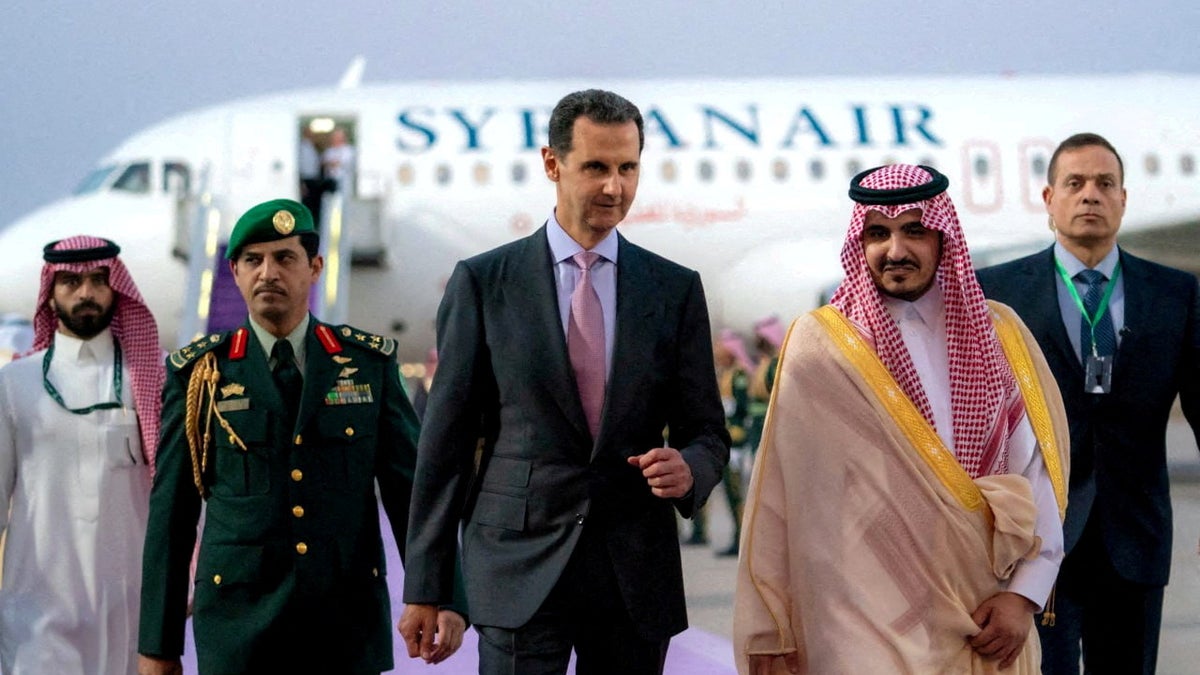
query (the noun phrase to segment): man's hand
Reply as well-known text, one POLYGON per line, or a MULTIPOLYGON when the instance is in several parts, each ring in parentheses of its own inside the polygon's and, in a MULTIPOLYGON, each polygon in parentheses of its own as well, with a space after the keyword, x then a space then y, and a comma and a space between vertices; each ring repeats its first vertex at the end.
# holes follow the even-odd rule
MULTIPOLYGON (((409 657, 414 658, 419 657, 429 663, 433 657, 435 648, 434 642, 439 622, 439 610, 435 605, 413 604, 406 604, 398 624, 398 629, 406 644, 409 657)), ((459 638, 461 644, 461 632, 459 638)))
POLYGON ((785 654, 775 655, 754 654, 748 656, 750 675, 771 675, 775 666, 781 658, 784 665, 789 673, 801 673, 799 656, 797 652, 793 651, 785 654))
POLYGON ((431 657, 425 660, 431 664, 437 664, 449 657, 461 647, 463 640, 463 635, 466 629, 466 620, 454 610, 443 609, 438 611, 437 622, 437 639, 431 657))
POLYGON ((137 671, 138 675, 182 675, 183 671, 180 659, 162 659, 138 654, 137 671))
POLYGON ((630 465, 640 468, 653 494, 661 498, 681 498, 688 494, 692 488, 694 481, 690 467, 683 459, 678 450, 668 447, 659 447, 640 455, 628 457, 627 461, 630 465))
POLYGON ((968 638, 968 643, 979 654, 987 659, 1000 661, 999 668, 1005 669, 1012 665, 1024 646, 1030 629, 1033 624, 1032 617, 1038 608, 1033 602, 1018 594, 1010 592, 1000 592, 988 598, 972 613, 972 619, 981 629, 980 633, 968 638))

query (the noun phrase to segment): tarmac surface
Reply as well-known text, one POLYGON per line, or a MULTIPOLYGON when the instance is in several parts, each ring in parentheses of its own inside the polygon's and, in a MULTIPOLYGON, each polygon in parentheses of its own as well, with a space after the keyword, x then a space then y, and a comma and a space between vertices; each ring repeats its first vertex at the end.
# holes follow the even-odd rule
MULTIPOLYGON (((1168 451, 1172 481, 1171 491, 1174 510, 1174 547, 1172 577, 1166 592, 1158 668, 1159 675, 1194 675, 1200 672, 1200 465, 1200 455, 1190 428, 1180 419, 1172 422, 1168 432, 1168 451)), ((736 558, 715 555, 728 545, 733 524, 723 493, 718 486, 709 502, 709 546, 682 546, 690 629, 672 640, 667 659, 667 673, 674 675, 735 675, 731 638, 736 558)), ((431 669, 414 660, 409 660, 397 635, 395 642, 395 668, 392 673, 473 674, 477 669, 476 634, 469 629, 463 647, 449 660, 431 669)), ((400 561, 389 541, 389 568, 394 617, 399 618, 402 581, 400 561)), ((196 673, 189 625, 185 673, 196 673)), ((691 523, 681 526, 687 533, 691 523)))

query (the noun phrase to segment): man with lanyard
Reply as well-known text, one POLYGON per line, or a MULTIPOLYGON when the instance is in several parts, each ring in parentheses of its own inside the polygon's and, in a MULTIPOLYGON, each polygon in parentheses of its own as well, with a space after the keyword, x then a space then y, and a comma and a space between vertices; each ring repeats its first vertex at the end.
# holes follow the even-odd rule
POLYGON ((962 231, 946 191, 948 180, 929 166, 891 165, 857 175, 849 193, 856 202, 841 257, 846 276, 830 304, 796 320, 784 344, 766 427, 747 500, 735 609, 735 647, 741 672, 866 673, 1037 672, 1040 657, 1032 616, 1048 597, 1062 556, 1061 512, 1065 507, 1066 425, 1055 384, 1031 336, 1007 306, 987 304, 975 279, 962 231))
POLYGON ((135 674, 141 561, 164 375, 156 323, 118 255, 118 245, 92 236, 78 236, 47 244, 35 317, 33 351, 0 370, 0 505, 0 530, 7 534, 0 608, 0 664, 7 675, 54 673, 135 674))
POLYGON ((1153 673, 1156 667, 1164 588, 1169 578, 1172 546, 1172 522, 1165 440, 1168 421, 1177 396, 1194 433, 1200 429, 1200 293, 1195 276, 1138 258, 1115 244, 1127 200, 1122 162, 1114 147, 1098 134, 1080 133, 1065 139, 1052 155, 1043 196, 1056 242, 1039 253, 978 272, 986 295, 1012 306, 1034 334, 1060 387, 1071 426, 1072 471, 1064 533, 1066 555, 1055 592, 1056 621, 1039 624, 1046 674, 1078 673, 1081 655, 1088 672, 1153 673))

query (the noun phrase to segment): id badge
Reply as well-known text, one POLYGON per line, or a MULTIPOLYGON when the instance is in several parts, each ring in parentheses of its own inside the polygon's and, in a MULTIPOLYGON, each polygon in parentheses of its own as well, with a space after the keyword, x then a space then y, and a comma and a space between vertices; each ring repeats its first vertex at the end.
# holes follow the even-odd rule
POLYGON ((1084 386, 1085 392, 1093 394, 1105 394, 1110 393, 1111 387, 1113 360, 1113 355, 1102 356, 1090 355, 1085 364, 1085 377, 1084 386))

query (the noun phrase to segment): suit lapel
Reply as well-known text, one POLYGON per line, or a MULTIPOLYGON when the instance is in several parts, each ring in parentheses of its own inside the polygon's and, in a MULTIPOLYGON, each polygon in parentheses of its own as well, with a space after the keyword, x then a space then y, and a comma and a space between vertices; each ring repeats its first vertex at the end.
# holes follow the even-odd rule
POLYGON ((231 359, 227 361, 224 372, 220 373, 224 384, 241 384, 251 400, 251 405, 260 406, 279 414, 284 414, 284 402, 275 384, 264 348, 248 321, 244 325, 249 334, 244 358, 238 359, 231 359))
POLYGON ((644 388, 637 385, 637 380, 654 361, 655 333, 658 327, 655 317, 660 307, 660 296, 656 293, 655 270, 642 249, 630 243, 618 233, 618 252, 615 341, 600 429, 593 451, 593 459, 611 431, 622 427, 622 413, 635 407, 631 396, 644 395, 644 388))
POLYGON ((513 313, 509 320, 514 322, 529 354, 535 355, 528 366, 537 371, 532 381, 541 383, 569 421, 586 437, 591 437, 567 350, 560 314, 552 260, 544 224, 540 230, 524 240, 524 244, 517 252, 517 264, 507 268, 500 287, 504 296, 501 301, 512 307, 513 313))
POLYGON ((1030 316, 1025 317, 1025 322, 1035 334, 1039 344, 1045 345, 1054 352, 1053 356, 1069 364, 1081 380, 1083 376, 1083 368, 1078 355, 1072 345, 1063 320, 1058 295, 1058 273, 1055 265, 1053 245, 1034 259, 1031 265, 1024 268, 1024 278, 1020 280, 1017 287, 1027 289, 1032 299, 1030 316))
POLYGON ((1120 250, 1121 276, 1123 280, 1124 296, 1123 306, 1124 310, 1122 333, 1114 361, 1114 378, 1128 369, 1135 350, 1130 347, 1130 343, 1148 332, 1148 327, 1154 325, 1156 317, 1152 316, 1154 304, 1153 297, 1153 281, 1143 261, 1120 250))
POLYGON ((318 322, 313 316, 310 321, 305 340, 305 359, 304 382, 300 406, 297 417, 296 431, 303 428, 309 419, 321 406, 326 393, 330 391, 343 367, 335 362, 322 345, 315 332, 318 322))

